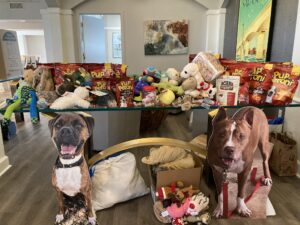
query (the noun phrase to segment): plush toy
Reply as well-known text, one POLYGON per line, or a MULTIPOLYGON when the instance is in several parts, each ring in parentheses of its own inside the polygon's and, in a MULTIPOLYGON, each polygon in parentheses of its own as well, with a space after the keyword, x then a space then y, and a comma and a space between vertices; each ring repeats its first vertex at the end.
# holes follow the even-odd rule
POLYGON ((161 105, 166 106, 171 105, 172 103, 175 99, 176 98, 174 92, 168 89, 165 89, 159 94, 158 99, 161 105))
POLYGON ((172 193, 175 194, 176 190, 175 190, 171 187, 160 187, 162 188, 158 188, 155 194, 158 200, 163 200, 168 199, 172 197, 171 195, 172 193))
POLYGON ((67 77, 68 76, 63 76, 63 83, 60 83, 62 84, 56 86, 56 92, 59 96, 63 96, 65 92, 73 92, 75 89, 75 85, 73 81, 71 81, 73 80, 67 77))
POLYGON ((203 212, 203 211, 208 209, 209 203, 209 198, 204 195, 204 194, 200 192, 199 194, 193 196, 190 200, 190 202, 186 212, 187 215, 195 216, 199 215, 199 213, 203 212))
POLYGON ((164 163, 159 165, 159 168, 166 170, 172 170, 181 169, 194 168, 195 166, 195 162, 192 155, 191 154, 187 154, 186 157, 172 161, 173 162, 164 163))
POLYGON ((49 107, 52 109, 56 109, 60 110, 63 109, 67 109, 76 107, 85 108, 89 108, 90 104, 90 102, 86 100, 89 96, 89 91, 87 88, 83 87, 77 87, 72 94, 72 92, 67 92, 61 97, 60 97, 54 101, 54 103, 49 107))
POLYGON ((28 70, 24 70, 24 72, 23 77, 25 82, 27 82, 28 86, 32 87, 33 85, 34 74, 34 70, 32 69, 26 69, 28 70))
POLYGON ((180 201, 182 202, 185 198, 190 198, 199 193, 201 191, 194 189, 192 185, 190 185, 190 186, 182 188, 177 190, 176 194, 176 198, 180 201))
POLYGON ((184 79, 186 79, 190 77, 194 77, 196 80, 197 85, 197 89, 201 88, 200 87, 200 83, 203 82, 204 82, 204 80, 200 72, 197 64, 193 63, 188 63, 183 69, 180 76, 184 79))
POLYGON ((166 75, 167 75, 169 80, 168 81, 169 83, 174 85, 177 86, 178 86, 181 80, 180 74, 177 70, 173 68, 169 68, 168 70, 167 68, 166 75))
POLYGON ((173 218, 171 224, 174 225, 184 225, 184 222, 182 218, 175 218, 174 220, 173 218))
POLYGON ((39 66, 34 72, 33 82, 32 86, 37 92, 46 91, 55 91, 53 78, 51 73, 51 69, 44 66, 39 66))
POLYGON ((152 148, 151 147, 149 156, 145 157, 142 158, 142 162, 149 165, 156 165, 160 163, 166 163, 171 162, 176 160, 181 159, 186 157, 187 153, 184 149, 178 147, 162 146, 158 148, 152 148))
POLYGON ((174 219, 178 218, 182 218, 185 214, 188 208, 190 203, 190 199, 188 198, 187 198, 184 203, 179 206, 175 203, 174 202, 171 206, 167 207, 166 211, 168 212, 168 215, 174 219))
POLYGON ((204 98, 214 99, 217 91, 217 88, 214 88, 212 84, 210 83, 202 82, 201 84, 200 82, 201 89, 202 87, 201 92, 201 96, 204 98))
POLYGON ((161 76, 161 74, 155 67, 151 66, 149 67, 147 67, 143 72, 143 80, 149 83, 149 84, 155 82, 157 83, 160 82, 161 76))
POLYGON ((149 84, 145 81, 141 79, 137 81, 135 81, 134 86, 134 95, 136 96, 140 96, 141 92, 142 93, 144 85, 145 86, 149 86, 149 84))
POLYGON ((177 86, 173 84, 164 82, 162 83, 152 83, 152 86, 156 87, 158 90, 159 91, 160 91, 164 89, 168 89, 172 91, 178 96, 182 96, 184 94, 184 90, 183 90, 182 86, 177 86))
POLYGON ((18 89, 17 90, 13 98, 7 101, 8 105, 4 114, 3 125, 6 126, 11 120, 11 118, 13 111, 25 106, 30 106, 30 115, 32 123, 37 123, 38 121, 38 114, 36 106, 37 104, 37 98, 35 90, 31 87, 24 81, 20 80, 18 89))
POLYGON ((207 213, 209 212, 205 213, 199 216, 188 216, 183 218, 184 222, 191 223, 199 225, 208 225, 210 223, 211 219, 211 217, 209 213, 207 213))
POLYGON ((197 89, 197 81, 194 77, 190 77, 186 79, 185 79, 182 84, 183 85, 181 85, 186 95, 189 95, 193 97, 194 98, 196 98, 200 96, 201 92, 198 90, 197 89))

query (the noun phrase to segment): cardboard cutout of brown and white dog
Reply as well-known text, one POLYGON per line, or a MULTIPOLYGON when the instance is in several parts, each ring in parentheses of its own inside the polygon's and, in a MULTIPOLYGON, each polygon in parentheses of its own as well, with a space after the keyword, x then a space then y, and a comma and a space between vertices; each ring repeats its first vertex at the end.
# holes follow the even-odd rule
POLYGON ((251 216, 251 210, 248 209, 245 203, 245 186, 250 172, 256 149, 259 148, 262 154, 263 160, 264 178, 263 183, 268 186, 272 184, 268 162, 270 154, 269 141, 269 129, 267 119, 263 111, 254 107, 244 107, 234 114, 233 118, 228 118, 224 108, 220 108, 217 114, 213 120, 213 131, 208 144, 208 162, 212 169, 215 182, 217 187, 218 195, 218 204, 213 214, 218 218, 223 216, 223 200, 222 185, 224 181, 223 175, 228 172, 237 173, 238 177, 237 211, 240 215, 248 217, 251 216))
POLYGON ((52 183, 57 193, 57 198, 59 206, 59 212, 56 217, 56 223, 62 222, 67 209, 64 203, 64 195, 74 197, 80 194, 83 196, 87 211, 89 223, 93 225, 97 224, 95 214, 92 208, 91 197, 91 184, 87 164, 84 158, 84 144, 92 133, 94 122, 93 117, 84 117, 78 114, 72 113, 65 113, 67 114, 62 114, 49 121, 49 127, 52 140, 58 152, 58 158, 54 166, 52 176, 52 183))

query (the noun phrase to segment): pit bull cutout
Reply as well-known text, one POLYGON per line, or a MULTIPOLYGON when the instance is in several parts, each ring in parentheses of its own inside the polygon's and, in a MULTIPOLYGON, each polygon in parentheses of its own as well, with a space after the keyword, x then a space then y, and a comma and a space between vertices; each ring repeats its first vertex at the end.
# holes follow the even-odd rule
POLYGON ((270 156, 269 139, 269 129, 267 119, 264 113, 260 109, 253 107, 245 107, 236 112, 232 118, 228 118, 224 108, 220 108, 217 114, 213 120, 213 131, 208 144, 208 162, 212 169, 218 193, 218 204, 213 214, 218 218, 223 216, 223 200, 222 185, 224 181, 223 175, 228 172, 237 173, 238 175, 238 185, 237 212, 241 215, 247 217, 251 217, 251 212, 247 207, 244 200, 245 198, 245 185, 249 175, 256 149, 259 148, 261 152, 263 159, 264 178, 263 183, 268 186, 272 184, 268 162, 270 156))

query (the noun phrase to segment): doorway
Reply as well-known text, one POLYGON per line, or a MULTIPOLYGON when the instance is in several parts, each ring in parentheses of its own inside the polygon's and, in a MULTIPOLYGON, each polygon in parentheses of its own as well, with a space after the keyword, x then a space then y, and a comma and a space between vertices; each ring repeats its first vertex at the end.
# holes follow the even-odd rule
POLYGON ((81 20, 81 54, 82 62, 87 63, 113 63, 122 64, 122 51, 121 20, 121 16, 118 14, 109 15, 107 14, 103 15, 99 14, 82 14, 80 18, 81 20))

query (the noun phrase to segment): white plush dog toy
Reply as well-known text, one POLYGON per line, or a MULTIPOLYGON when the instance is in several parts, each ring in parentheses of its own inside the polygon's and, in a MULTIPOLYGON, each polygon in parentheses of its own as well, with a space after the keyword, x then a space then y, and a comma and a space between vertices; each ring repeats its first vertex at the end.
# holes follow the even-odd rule
POLYGON ((75 92, 65 92, 63 96, 56 99, 50 107, 52 109, 56 109, 58 110, 72 108, 76 107, 85 108, 89 108, 90 104, 91 103, 84 99, 87 99, 89 96, 89 91, 87 88, 83 87, 78 87, 73 91, 75 92))
POLYGON ((204 82, 204 80, 200 72, 197 64, 195 63, 188 63, 183 69, 180 76, 185 79, 189 78, 190 77, 194 77, 197 81, 197 89, 199 89, 201 88, 200 85, 201 82, 204 82))

